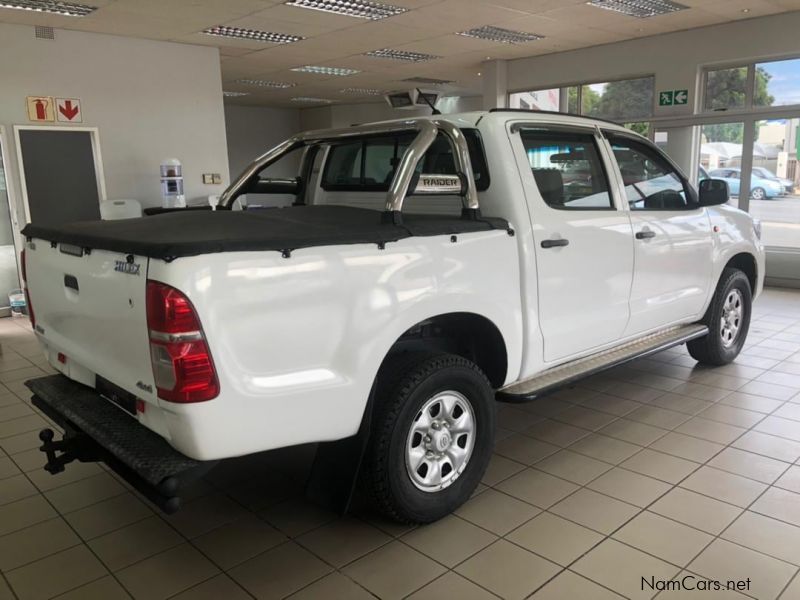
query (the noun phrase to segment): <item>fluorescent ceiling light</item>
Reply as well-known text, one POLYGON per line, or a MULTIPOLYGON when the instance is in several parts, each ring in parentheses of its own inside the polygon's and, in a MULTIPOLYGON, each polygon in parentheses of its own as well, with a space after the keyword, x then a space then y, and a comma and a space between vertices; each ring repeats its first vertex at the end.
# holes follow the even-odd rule
POLYGON ((53 0, 0 0, 0 8, 16 9, 55 14, 63 16, 84 17, 97 10, 96 6, 53 0))
POLYGON ((374 96, 381 95, 385 93, 380 90, 371 88, 356 88, 352 87, 340 90, 340 93, 346 94, 361 95, 367 95, 374 96))
POLYGON ((456 33, 459 35, 464 36, 501 43, 512 44, 524 43, 542 39, 544 36, 532 33, 516 31, 506 29, 487 25, 456 33))
POLYGON ((223 91, 223 96, 226 97, 239 97, 249 95, 249 93, 247 92, 231 91, 223 91))
POLYGON ((366 56, 381 58, 414 62, 428 61, 429 60, 440 58, 439 56, 423 53, 383 48, 365 53, 366 56))
POLYGON ((237 83, 261 87, 266 87, 280 89, 290 88, 295 86, 295 83, 263 80, 245 79, 240 79, 235 81, 237 83))
POLYGON ((639 18, 647 18, 679 11, 689 8, 687 6, 668 0, 589 0, 587 4, 597 7, 617 12, 639 18))
POLYGON ((281 44, 296 42, 306 38, 296 35, 271 32, 219 25, 202 30, 204 34, 215 36, 250 40, 259 42, 281 44))
POLYGON ((305 65, 307 66, 293 68, 290 70, 297 72, 302 72, 325 75, 340 76, 345 76, 355 74, 360 72, 358 70, 340 67, 317 66, 311 65, 305 65))
POLYGON ((290 100, 296 102, 311 103, 330 103, 333 101, 326 99, 311 97, 302 96, 300 97, 294 97, 290 100))
POLYGON ((393 16, 407 12, 408 8, 364 0, 289 0, 286 5, 359 18, 375 20, 393 16))

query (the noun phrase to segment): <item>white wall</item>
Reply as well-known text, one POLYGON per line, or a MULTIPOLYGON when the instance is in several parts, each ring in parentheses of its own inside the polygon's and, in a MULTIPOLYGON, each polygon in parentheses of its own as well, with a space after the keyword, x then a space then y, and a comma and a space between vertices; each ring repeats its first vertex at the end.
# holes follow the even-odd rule
MULTIPOLYGON (((696 100, 701 71, 704 66, 786 56, 798 52, 797 33, 800 29, 800 12, 792 12, 632 40, 560 53, 513 60, 508 63, 507 84, 509 92, 549 88, 584 82, 596 82, 654 74, 656 79, 656 90, 689 89, 689 102, 686 106, 655 107, 656 116, 675 116, 692 114, 696 100)), ((486 79, 485 85, 491 85, 494 80, 486 79)))
MULTIPOLYGON (((386 120, 408 118, 431 114, 430 108, 424 107, 412 110, 403 110, 393 109, 384 101, 380 102, 359 104, 338 104, 316 108, 302 109, 301 114, 301 124, 303 130, 333 127, 346 127, 352 125, 386 120)), ((473 97, 462 97, 454 96, 441 98, 436 107, 444 114, 473 111, 481 109, 481 98, 477 96, 473 97)))
POLYGON ((5 125, 9 145, 10 174, 16 192, 20 225, 24 225, 13 131, 13 125, 28 125, 25 96, 34 95, 81 98, 84 116, 82 126, 98 127, 108 198, 136 198, 146 206, 160 204, 159 164, 163 158, 176 157, 183 162, 187 201, 199 201, 209 195, 221 193, 229 182, 228 163, 218 50, 213 48, 62 30, 55 30, 55 40, 36 40, 32 26, 0 24, 0 125, 5 125), (201 174, 205 172, 222 174, 223 185, 204 185, 201 174))
MULTIPOLYGON (((300 119, 300 110, 236 105, 225 105, 225 116, 230 177, 235 178, 255 158, 301 130, 300 119)), ((279 161, 269 173, 273 176, 296 176, 297 160, 293 161, 279 161)))

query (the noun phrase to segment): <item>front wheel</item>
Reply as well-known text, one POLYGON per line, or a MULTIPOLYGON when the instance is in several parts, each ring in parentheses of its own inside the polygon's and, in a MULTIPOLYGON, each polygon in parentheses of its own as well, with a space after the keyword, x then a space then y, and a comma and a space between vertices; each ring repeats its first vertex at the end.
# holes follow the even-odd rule
POLYGON ((483 372, 473 363, 461 357, 447 354, 412 353, 390 358, 382 370, 376 390, 374 415, 364 471, 365 483, 376 507, 390 518, 406 523, 426 523, 434 521, 454 511, 470 497, 486 470, 493 448, 495 424, 495 405, 493 389, 483 372))
POLYGON ((762 188, 758 187, 751 190, 751 199, 756 200, 764 200, 766 197, 766 191, 762 188))
POLYGON ((752 304, 752 290, 747 276, 739 269, 727 268, 723 272, 711 303, 703 319, 702 323, 708 326, 709 331, 708 335, 688 342, 687 347, 691 356, 701 363, 716 366, 728 364, 738 356, 744 344, 749 328, 752 304))

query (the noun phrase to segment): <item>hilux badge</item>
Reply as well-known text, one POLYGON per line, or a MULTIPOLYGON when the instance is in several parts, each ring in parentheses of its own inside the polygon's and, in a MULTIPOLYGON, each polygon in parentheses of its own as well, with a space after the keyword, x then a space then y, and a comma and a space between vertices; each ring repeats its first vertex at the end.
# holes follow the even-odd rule
POLYGON ((114 270, 120 272, 132 275, 140 275, 140 264, 120 260, 116 260, 115 263, 114 270))

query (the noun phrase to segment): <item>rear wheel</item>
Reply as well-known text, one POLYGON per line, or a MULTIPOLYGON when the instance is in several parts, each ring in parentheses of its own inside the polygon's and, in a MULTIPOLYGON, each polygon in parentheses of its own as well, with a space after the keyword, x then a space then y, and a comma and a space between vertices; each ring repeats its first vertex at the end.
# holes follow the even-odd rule
POLYGON ((454 511, 470 497, 484 473, 493 449, 495 422, 495 405, 493 389, 486 377, 475 364, 461 357, 447 354, 414 353, 401 355, 388 361, 379 377, 375 400, 376 404, 364 471, 365 483, 376 507, 389 517, 402 522, 423 523, 434 521, 454 511))
POLYGON ((701 363, 712 365, 723 365, 732 362, 742 349, 749 329, 752 303, 752 293, 748 277, 739 269, 727 268, 723 272, 711 303, 702 322, 710 328, 707 336, 690 341, 687 345, 690 355, 701 363))

